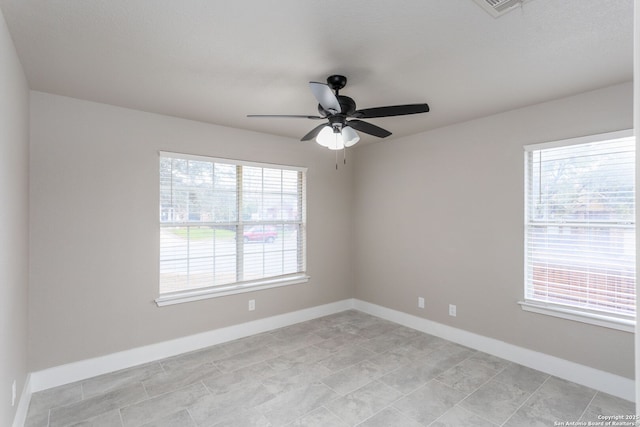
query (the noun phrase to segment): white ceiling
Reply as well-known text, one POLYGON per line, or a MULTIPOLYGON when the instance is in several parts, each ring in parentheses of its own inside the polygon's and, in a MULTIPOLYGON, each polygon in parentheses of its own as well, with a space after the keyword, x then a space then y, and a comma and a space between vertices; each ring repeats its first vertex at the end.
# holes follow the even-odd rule
POLYGON ((32 89, 126 107, 234 127, 298 138, 319 123, 304 119, 272 119, 246 118, 247 114, 317 114, 316 102, 308 88, 307 81, 324 81, 328 75, 338 73, 348 76, 348 84, 340 93, 355 98, 359 108, 426 102, 432 107, 428 114, 369 120, 393 132, 393 138, 626 81, 633 80, 633 0, 532 0, 496 20, 471 0, 233 0, 0 0, 1 7, 32 89))

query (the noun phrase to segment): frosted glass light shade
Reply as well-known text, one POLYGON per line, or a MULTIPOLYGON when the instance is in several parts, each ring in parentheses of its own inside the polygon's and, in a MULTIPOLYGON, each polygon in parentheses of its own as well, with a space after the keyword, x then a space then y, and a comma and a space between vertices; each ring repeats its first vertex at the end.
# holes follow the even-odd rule
POLYGON ((333 128, 329 126, 324 127, 316 137, 317 143, 332 150, 340 150, 352 146, 360 140, 359 136, 353 129, 347 126, 343 127, 341 133, 334 133, 333 128))
POLYGON ((360 139, 360 138, 356 131, 352 128, 348 126, 346 126, 342 128, 342 135, 344 143, 344 146, 348 148, 356 144, 360 139))

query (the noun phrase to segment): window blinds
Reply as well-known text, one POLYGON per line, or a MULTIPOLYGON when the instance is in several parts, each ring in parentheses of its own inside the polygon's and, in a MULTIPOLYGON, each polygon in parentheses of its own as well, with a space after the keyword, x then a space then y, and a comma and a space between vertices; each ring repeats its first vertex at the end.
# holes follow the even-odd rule
POLYGON ((303 273, 305 268, 305 169, 299 168, 243 162, 161 152, 160 157, 160 294, 236 284, 245 284, 271 278, 280 278, 303 273))
POLYGON ((600 313, 622 318, 633 318, 635 313, 635 140, 632 136, 581 143, 526 146, 525 299, 550 305, 571 306, 587 312, 600 313))

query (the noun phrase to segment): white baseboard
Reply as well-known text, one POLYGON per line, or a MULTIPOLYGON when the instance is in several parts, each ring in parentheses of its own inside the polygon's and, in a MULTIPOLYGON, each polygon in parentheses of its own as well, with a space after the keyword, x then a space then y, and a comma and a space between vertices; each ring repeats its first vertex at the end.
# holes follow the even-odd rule
POLYGON ((12 427, 23 427, 25 423, 30 403, 32 393, 31 384, 31 374, 28 374, 19 399, 18 404, 12 425, 12 427))
POLYGON ((363 312, 470 347, 537 370, 631 401, 635 400, 635 384, 633 380, 566 360, 524 348, 398 311, 356 299, 347 299, 333 303, 301 310, 189 336, 55 367, 31 373, 28 383, 28 396, 23 392, 20 403, 26 401, 25 416, 31 393, 82 380, 103 374, 158 360, 286 326, 354 308, 363 312))
POLYGON ((354 308, 360 311, 457 343, 549 374, 570 381, 634 402, 635 398, 635 381, 627 378, 566 360, 490 338, 398 311, 360 300, 354 300, 354 308))
POLYGON ((343 311, 352 308, 354 303, 352 299, 341 301, 257 320, 201 333, 98 357, 79 361, 31 373, 31 391, 35 392, 86 379, 96 376, 173 356, 275 329, 343 311))

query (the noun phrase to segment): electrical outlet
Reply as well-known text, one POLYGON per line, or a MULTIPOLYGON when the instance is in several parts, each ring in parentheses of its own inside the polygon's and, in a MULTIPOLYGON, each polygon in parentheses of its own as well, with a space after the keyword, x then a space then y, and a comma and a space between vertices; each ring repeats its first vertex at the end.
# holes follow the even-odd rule
POLYGON ((419 308, 423 309, 425 306, 425 301, 423 297, 418 297, 418 308, 419 308))
POLYGON ((449 307, 449 315, 455 317, 457 316, 457 309, 456 305, 450 304, 449 307))
POLYGON ((250 299, 248 303, 248 310, 250 311, 254 311, 255 309, 255 301, 254 299, 250 299))
POLYGON ((15 379, 12 384, 12 401, 11 405, 12 407, 15 406, 17 394, 17 390, 16 381, 15 379))

